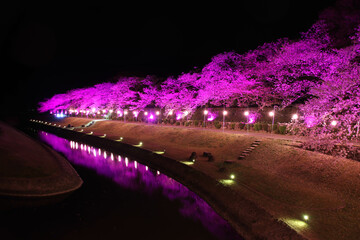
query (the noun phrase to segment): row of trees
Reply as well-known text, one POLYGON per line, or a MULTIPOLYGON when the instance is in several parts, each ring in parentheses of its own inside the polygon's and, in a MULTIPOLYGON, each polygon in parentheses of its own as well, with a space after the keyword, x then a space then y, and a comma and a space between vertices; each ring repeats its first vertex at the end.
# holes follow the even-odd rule
POLYGON ((168 111, 186 111, 191 114, 197 108, 205 106, 220 106, 233 107, 256 106, 260 109, 278 105, 280 110, 295 103, 301 103, 299 119, 293 127, 297 133, 327 136, 338 139, 352 139, 359 137, 360 101, 360 27, 350 36, 351 44, 339 49, 332 46, 333 39, 328 32, 327 24, 323 21, 318 21, 295 42, 285 38, 271 43, 266 43, 256 49, 243 54, 232 52, 221 53, 213 57, 210 63, 202 68, 176 76, 171 76, 161 82, 156 76, 138 77, 119 77, 116 82, 108 82, 85 88, 71 90, 63 94, 58 94, 40 104, 39 111, 43 112, 64 109, 125 109, 142 111, 145 107, 158 107, 168 111))

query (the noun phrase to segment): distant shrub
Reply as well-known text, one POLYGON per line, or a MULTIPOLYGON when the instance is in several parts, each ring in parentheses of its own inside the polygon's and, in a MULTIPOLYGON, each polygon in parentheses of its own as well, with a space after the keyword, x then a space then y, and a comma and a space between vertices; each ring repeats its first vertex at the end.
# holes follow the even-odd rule
POLYGON ((248 130, 252 130, 254 128, 254 124, 245 124, 245 128, 243 129, 248 130))
POLYGON ((199 121, 197 120, 194 121, 194 126, 196 126, 197 127, 199 123, 199 121))
POLYGON ((286 134, 286 125, 281 125, 283 126, 279 126, 278 129, 280 134, 286 134))
POLYGON ((269 125, 266 123, 261 123, 262 127, 262 131, 263 130, 267 132, 269 132, 269 125))
POLYGON ((245 123, 241 122, 238 124, 239 129, 244 129, 245 127, 245 123))
POLYGON ((273 133, 279 134, 279 126, 276 124, 272 125, 274 126, 270 125, 270 127, 273 133))
POLYGON ((185 121, 185 126, 190 126, 191 124, 190 120, 189 122, 188 120, 186 123, 185 121))
POLYGON ((203 127, 203 121, 199 121, 199 127, 203 127))
POLYGON ((258 131, 262 130, 262 126, 261 123, 255 123, 254 126, 254 130, 257 131, 258 131))
POLYGON ((176 123, 176 126, 180 126, 180 122, 178 120, 176 123))
POLYGON ((231 123, 230 125, 230 129, 234 130, 236 125, 235 123, 231 123))
POLYGON ((214 125, 216 129, 220 129, 222 126, 223 125, 218 122, 220 121, 216 121, 215 120, 214 125))

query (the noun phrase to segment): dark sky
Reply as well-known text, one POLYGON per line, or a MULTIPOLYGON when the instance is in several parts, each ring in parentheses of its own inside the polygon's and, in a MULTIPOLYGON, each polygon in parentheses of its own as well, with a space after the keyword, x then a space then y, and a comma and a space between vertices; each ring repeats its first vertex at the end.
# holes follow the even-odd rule
POLYGON ((195 67, 200 68, 209 62, 212 56, 225 51, 234 51, 242 53, 255 48, 261 44, 285 37, 295 39, 299 37, 299 32, 305 31, 317 20, 319 12, 335 2, 330 0, 296 1, 257 1, 251 0, 237 5, 227 4, 219 5, 220 1, 208 2, 208 5, 199 6, 187 5, 152 6, 139 8, 139 6, 131 8, 119 5, 49 6, 36 6, 30 5, 13 7, 2 7, 0 11, 1 30, 0 47, 2 89, 1 100, 3 109, 24 109, 36 108, 37 102, 74 88, 83 87, 106 81, 119 74, 143 76, 153 74, 163 77, 187 72, 195 67))

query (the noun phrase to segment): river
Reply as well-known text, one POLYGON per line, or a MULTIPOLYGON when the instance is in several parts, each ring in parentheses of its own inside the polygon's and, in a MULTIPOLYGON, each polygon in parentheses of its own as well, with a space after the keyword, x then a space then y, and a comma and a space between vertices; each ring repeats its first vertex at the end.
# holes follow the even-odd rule
POLYGON ((207 203, 183 185, 157 170, 141 164, 136 160, 109 152, 103 149, 96 148, 85 143, 71 141, 43 131, 38 131, 38 138, 45 143, 65 156, 79 174, 84 182, 83 186, 61 202, 47 206, 33 207, 12 210, 2 214, 1 221, 4 239, 158 239, 242 239, 225 220, 220 217, 207 203))

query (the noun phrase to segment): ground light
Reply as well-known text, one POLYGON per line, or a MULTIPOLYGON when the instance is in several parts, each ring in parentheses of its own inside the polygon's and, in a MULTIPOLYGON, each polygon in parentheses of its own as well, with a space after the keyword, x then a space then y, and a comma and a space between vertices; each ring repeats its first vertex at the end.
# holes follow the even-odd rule
POLYGON ((115 140, 119 142, 123 140, 123 137, 121 137, 117 140, 115 140))
POLYGON ((138 145, 134 145, 132 146, 139 147, 140 147, 144 144, 141 142, 140 141, 138 145))
POLYGON ((307 221, 305 222, 309 221, 309 216, 306 214, 304 214, 303 217, 304 221, 307 221))
POLYGON ((235 179, 235 175, 233 174, 231 174, 230 177, 230 179, 234 180, 235 179))
POLYGON ((332 126, 336 126, 337 125, 337 121, 333 120, 331 123, 332 126))

